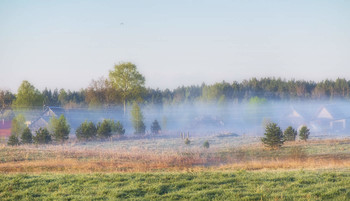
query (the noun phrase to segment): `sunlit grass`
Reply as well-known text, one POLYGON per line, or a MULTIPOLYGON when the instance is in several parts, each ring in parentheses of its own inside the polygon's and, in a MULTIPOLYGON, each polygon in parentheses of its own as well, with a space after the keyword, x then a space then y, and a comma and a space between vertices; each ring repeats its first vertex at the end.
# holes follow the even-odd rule
POLYGON ((350 200, 350 173, 348 170, 336 171, 264 171, 252 172, 239 170, 241 171, 221 172, 210 172, 176 173, 172 172, 164 173, 147 173, 79 174, 22 174, 0 175, 0 200, 119 200, 123 200, 127 199, 134 200, 224 200, 350 200))

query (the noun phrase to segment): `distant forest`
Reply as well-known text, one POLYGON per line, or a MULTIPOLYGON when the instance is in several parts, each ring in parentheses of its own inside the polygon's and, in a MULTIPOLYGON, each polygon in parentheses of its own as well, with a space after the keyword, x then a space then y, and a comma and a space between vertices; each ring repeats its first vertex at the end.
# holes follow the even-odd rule
MULTIPOLYGON (((279 78, 265 78, 259 79, 253 78, 239 82, 233 82, 229 83, 225 81, 211 85, 206 84, 190 86, 182 86, 172 90, 167 89, 163 90, 149 88, 145 88, 132 99, 144 104, 171 105, 185 103, 193 103, 197 101, 213 103, 236 102, 244 102, 256 97, 277 100, 319 100, 350 99, 350 81, 345 79, 327 80, 319 82, 296 80, 286 80, 279 78)), ((73 91, 61 89, 39 91, 27 82, 35 90, 34 94, 39 97, 36 106, 39 107, 43 105, 50 106, 59 106, 67 108, 84 107, 110 107, 118 105, 122 105, 122 99, 120 94, 112 85, 108 79, 101 78, 98 80, 93 80, 88 87, 79 91, 73 91)), ((5 90, 0 90, 0 100, 1 108, 11 108, 16 99, 17 95, 5 90)), ((20 87, 18 93, 22 93, 20 87)))

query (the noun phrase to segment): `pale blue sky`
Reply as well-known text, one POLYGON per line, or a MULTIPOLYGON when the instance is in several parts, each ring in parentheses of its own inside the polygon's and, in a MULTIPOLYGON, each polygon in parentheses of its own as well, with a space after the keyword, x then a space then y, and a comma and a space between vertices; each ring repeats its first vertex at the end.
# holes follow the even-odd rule
POLYGON ((155 1, 66 1, 62 0, 52 1, 28 1, 0 0, 0 88, 16 91, 22 80, 28 80, 41 90, 46 86, 51 89, 62 88, 75 90, 87 87, 91 80, 103 76, 107 77, 114 64, 123 61, 132 61, 146 77, 146 85, 155 88, 172 88, 183 85, 219 82, 223 80, 230 82, 235 80, 239 81, 253 77, 262 77, 271 76, 319 81, 328 78, 333 79, 340 77, 350 79, 350 0, 341 0, 265 1, 261 0, 223 1, 185 0, 167 1, 163 0, 155 1))

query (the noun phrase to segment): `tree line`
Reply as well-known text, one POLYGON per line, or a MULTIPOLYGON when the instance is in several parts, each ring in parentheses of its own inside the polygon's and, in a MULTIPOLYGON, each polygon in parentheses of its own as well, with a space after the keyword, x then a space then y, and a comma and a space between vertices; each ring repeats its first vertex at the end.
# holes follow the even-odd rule
MULTIPOLYGON (((9 137, 8 144, 13 146, 23 144, 48 144, 53 141, 57 143, 61 144, 68 140, 71 128, 63 113, 58 119, 54 116, 50 118, 49 125, 43 128, 39 128, 34 135, 27 125, 25 125, 26 120, 24 116, 20 114, 13 118, 12 121, 11 136, 9 137)), ((114 135, 120 137, 126 133, 123 125, 120 121, 116 121, 109 119, 104 119, 103 121, 96 124, 87 120, 81 123, 75 131, 76 138, 80 141, 98 140, 104 140, 110 138, 114 135)), ((132 110, 132 121, 134 129, 134 134, 141 136, 146 134, 146 129, 142 112, 140 108, 136 102, 134 102, 132 110)), ((161 133, 161 128, 157 120, 154 120, 150 126, 151 134, 155 135, 161 133)))
POLYGON ((62 89, 58 90, 45 89, 40 91, 27 81, 23 81, 15 94, 7 90, 0 90, 0 106, 2 109, 7 108, 29 108, 42 107, 43 105, 52 106, 59 106, 67 108, 82 107, 107 107, 119 105, 123 105, 125 110, 126 105, 134 101, 145 104, 168 105, 186 103, 192 103, 198 101, 204 102, 219 103, 230 101, 237 102, 249 101, 253 97, 258 97, 267 99, 284 100, 329 100, 337 98, 346 99, 350 99, 350 80, 343 79, 339 78, 335 80, 326 80, 318 82, 299 80, 286 80, 279 78, 253 78, 239 82, 222 82, 209 85, 205 84, 188 86, 181 86, 172 90, 167 89, 163 90, 159 89, 145 88, 145 77, 137 71, 136 65, 129 63, 121 63, 115 65, 113 69, 109 72, 108 78, 101 78, 97 80, 92 80, 90 84, 84 89, 78 91, 74 91, 62 89))

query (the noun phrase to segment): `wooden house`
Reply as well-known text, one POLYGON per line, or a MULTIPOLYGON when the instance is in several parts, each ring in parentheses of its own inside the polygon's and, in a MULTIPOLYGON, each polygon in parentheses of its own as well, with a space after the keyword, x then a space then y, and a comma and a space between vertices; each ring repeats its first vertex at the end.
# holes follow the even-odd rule
POLYGON ((340 132, 348 130, 348 125, 347 125, 350 119, 350 116, 349 116, 345 113, 346 109, 338 106, 332 105, 327 105, 329 106, 324 106, 320 108, 312 122, 312 124, 316 126, 320 131, 329 132, 340 132))
POLYGON ((12 110, 10 109, 3 109, 1 110, 0 111, 0 136, 3 137, 7 137, 11 135, 12 118, 14 117, 14 114, 12 110))
POLYGON ((58 118, 63 114, 65 113, 65 112, 64 108, 58 107, 52 107, 46 106, 44 110, 39 117, 36 118, 32 121, 31 121, 29 125, 28 125, 32 132, 34 132, 41 128, 47 127, 49 124, 50 119, 53 117, 58 118))
POLYGON ((279 124, 284 128, 288 128, 286 127, 291 126, 294 128, 298 130, 303 126, 305 125, 308 126, 312 117, 312 110, 308 110, 304 108, 292 106, 285 111, 285 115, 283 116, 279 122, 279 124))

